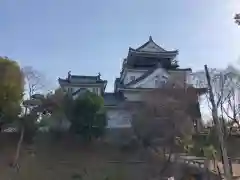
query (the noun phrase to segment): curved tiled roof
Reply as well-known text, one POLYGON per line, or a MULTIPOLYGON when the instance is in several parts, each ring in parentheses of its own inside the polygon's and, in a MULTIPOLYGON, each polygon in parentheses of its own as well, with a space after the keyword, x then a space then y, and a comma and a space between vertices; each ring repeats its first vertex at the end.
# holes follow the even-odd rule
POLYGON ((105 83, 106 85, 107 81, 101 79, 99 75, 97 76, 91 76, 75 75, 69 75, 67 78, 63 79, 62 78, 58 78, 58 81, 60 85, 63 84, 70 84, 68 83, 75 84, 94 84, 105 83))
POLYGON ((153 41, 152 36, 149 36, 149 40, 145 43, 136 49, 136 51, 141 51, 141 49, 145 48, 149 43, 153 43, 157 48, 159 48, 160 51, 165 52, 167 51, 161 47, 153 41))
POLYGON ((168 54, 177 55, 178 53, 178 51, 177 50, 169 51, 166 50, 153 41, 152 37, 150 36, 148 41, 136 49, 131 48, 130 46, 129 51, 130 52, 134 52, 151 54, 168 54), (149 46, 151 50, 152 50, 154 51, 149 51, 149 46), (148 48, 148 50, 145 50, 145 48, 148 48))
POLYGON ((85 79, 86 80, 80 79, 73 79, 75 80, 71 79, 70 81, 67 79, 58 78, 59 83, 77 83, 90 84, 103 83, 107 81, 103 80, 97 80, 91 79, 93 80, 85 79))
POLYGON ((116 106, 120 104, 122 101, 123 103, 125 99, 124 97, 121 93, 117 92, 119 93, 104 93, 103 97, 104 99, 104 105, 107 106, 116 106))
POLYGON ((141 55, 145 56, 144 55, 148 56, 152 55, 153 56, 159 55, 164 56, 174 56, 178 55, 178 50, 172 51, 164 51, 156 52, 142 51, 138 51, 132 48, 129 48, 129 54, 133 54, 133 53, 141 55))

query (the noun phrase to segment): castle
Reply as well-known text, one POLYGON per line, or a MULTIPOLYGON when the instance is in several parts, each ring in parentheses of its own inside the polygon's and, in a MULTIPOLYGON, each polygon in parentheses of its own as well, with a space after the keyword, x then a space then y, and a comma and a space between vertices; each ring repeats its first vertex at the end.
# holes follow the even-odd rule
MULTIPOLYGON (((107 80, 102 80, 100 74, 93 76, 71 75, 69 71, 68 77, 64 79, 59 78, 58 80, 61 87, 66 91, 72 94, 74 98, 87 91, 88 90, 104 97, 104 104, 107 110, 108 125, 107 128, 115 129, 116 128, 131 128, 131 117, 130 113, 123 105, 125 101, 136 102, 141 101, 141 92, 153 89, 154 88, 159 88, 172 79, 180 86, 184 87, 187 85, 191 85, 190 75, 192 71, 191 68, 180 69, 176 58, 179 52, 176 50, 172 51, 168 51, 156 44, 150 36, 148 41, 136 49, 129 48, 127 57, 123 60, 122 69, 120 73, 120 77, 115 79, 114 92, 110 93, 106 93, 105 90, 107 84, 107 80)), ((197 118, 201 118, 198 102, 197 105, 197 118)))

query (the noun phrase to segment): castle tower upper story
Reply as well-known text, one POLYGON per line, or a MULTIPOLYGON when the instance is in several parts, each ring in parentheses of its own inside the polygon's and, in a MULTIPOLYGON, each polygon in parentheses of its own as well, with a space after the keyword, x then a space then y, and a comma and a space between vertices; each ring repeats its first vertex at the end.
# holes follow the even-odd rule
POLYGON ((183 69, 179 68, 178 62, 176 59, 178 54, 178 50, 168 51, 164 49, 153 41, 152 37, 150 36, 148 41, 136 49, 130 47, 127 56, 124 60, 122 66, 122 70, 120 74, 120 77, 116 79, 115 84, 115 92, 119 91, 124 90, 135 88, 139 89, 140 88, 144 89, 145 88, 158 88, 162 86, 167 81, 175 81, 183 87, 188 80, 188 76, 192 69, 188 68, 183 69))

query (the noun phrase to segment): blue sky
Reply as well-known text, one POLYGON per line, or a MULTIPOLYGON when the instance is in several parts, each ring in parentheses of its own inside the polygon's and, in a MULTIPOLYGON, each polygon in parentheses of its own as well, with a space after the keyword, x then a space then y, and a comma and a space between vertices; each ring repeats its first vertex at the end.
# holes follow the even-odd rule
POLYGON ((127 54, 129 46, 136 48, 148 40, 149 35, 152 35, 154 41, 168 50, 179 49, 179 59, 181 67, 191 67, 194 69, 201 69, 205 63, 212 67, 224 67, 230 62, 238 61, 240 54, 240 27, 234 24, 233 17, 235 12, 240 12, 240 0, 234 0, 144 0, 123 0, 119 1, 111 0, 39 0, 0 0, 0 55, 9 57, 19 62, 21 66, 31 66, 45 74, 48 81, 48 87, 51 88, 57 84, 57 78, 66 76, 68 71, 71 70, 72 74, 95 75, 100 71, 103 78, 108 80, 108 91, 113 90, 113 82, 115 77, 119 76, 122 60, 127 54))

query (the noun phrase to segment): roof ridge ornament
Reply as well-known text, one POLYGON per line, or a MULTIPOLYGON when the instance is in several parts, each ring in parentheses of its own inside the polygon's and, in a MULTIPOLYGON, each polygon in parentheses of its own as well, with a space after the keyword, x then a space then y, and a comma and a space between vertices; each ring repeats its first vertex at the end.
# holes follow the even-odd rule
POLYGON ((99 71, 97 78, 98 76, 98 80, 102 79, 101 78, 101 73, 99 71))
POLYGON ((149 36, 149 41, 153 41, 152 36, 149 36))
POLYGON ((70 83, 71 77, 71 71, 68 71, 68 75, 67 79, 70 83))

